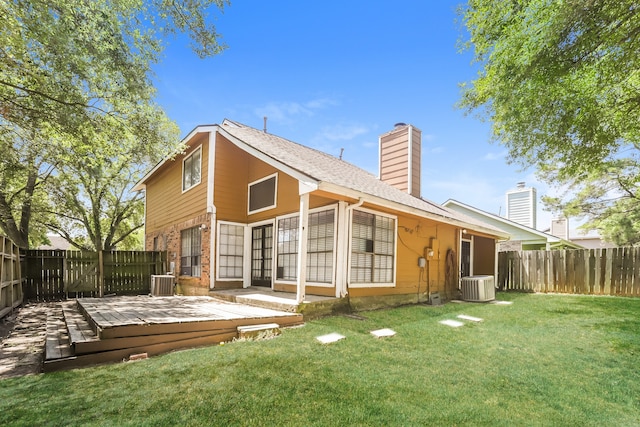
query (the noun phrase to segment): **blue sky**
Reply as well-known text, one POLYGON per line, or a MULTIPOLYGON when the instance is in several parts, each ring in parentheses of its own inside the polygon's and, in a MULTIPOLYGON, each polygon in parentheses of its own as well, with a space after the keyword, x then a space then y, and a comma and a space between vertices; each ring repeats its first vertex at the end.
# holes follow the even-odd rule
MULTIPOLYGON (((171 39, 162 63, 155 67, 159 102, 179 125, 183 136, 198 125, 218 123, 227 118, 261 129, 264 115, 268 117, 268 132, 338 156, 344 147, 344 159, 375 174, 378 169, 378 137, 399 122, 410 123, 422 131, 422 197, 441 203, 452 198, 495 214, 505 213, 505 193, 521 181, 536 188, 539 197, 551 191, 546 185, 536 180, 533 169, 521 171, 519 166, 506 164, 504 147, 490 143, 490 126, 456 108, 460 93, 459 84, 474 78, 479 68, 472 63, 472 53, 459 53, 458 40, 463 29, 456 15, 457 0, 422 1, 336 0, 310 1, 279 0, 265 1, 235 1, 221 14, 216 12, 216 26, 228 48, 223 54, 202 60, 192 53, 185 38, 171 39)), ((538 229, 549 228, 552 214, 542 210, 542 203, 538 201, 538 229)))

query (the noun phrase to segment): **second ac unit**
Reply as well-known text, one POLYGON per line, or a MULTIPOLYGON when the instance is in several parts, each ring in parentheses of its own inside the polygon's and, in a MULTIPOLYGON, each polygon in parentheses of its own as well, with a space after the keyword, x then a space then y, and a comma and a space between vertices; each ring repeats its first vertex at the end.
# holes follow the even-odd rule
POLYGON ((151 296, 173 296, 174 292, 174 283, 175 277, 172 275, 151 275, 151 296))
POLYGON ((495 299, 495 287, 494 276, 488 275, 480 275, 476 276, 462 277, 461 284, 462 298, 464 301, 479 302, 483 302, 490 301, 495 299))

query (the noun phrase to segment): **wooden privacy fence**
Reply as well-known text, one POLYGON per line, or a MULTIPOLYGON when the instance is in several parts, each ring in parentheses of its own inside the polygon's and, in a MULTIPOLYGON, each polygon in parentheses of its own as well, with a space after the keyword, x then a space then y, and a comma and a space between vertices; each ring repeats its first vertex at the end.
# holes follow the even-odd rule
POLYGON ((149 294, 151 275, 166 274, 166 252, 132 251, 105 251, 95 252, 52 250, 26 250, 24 254, 24 290, 26 300, 45 301, 56 300, 72 297, 97 297, 107 295, 130 295, 149 294))
POLYGON ((498 253, 498 288, 505 290, 601 295, 640 296, 640 248, 636 247, 578 250, 520 251, 498 253))
POLYGON ((10 240, 4 236, 0 236, 0 319, 8 314, 23 301, 23 296, 21 283, 22 283, 19 248, 10 240))

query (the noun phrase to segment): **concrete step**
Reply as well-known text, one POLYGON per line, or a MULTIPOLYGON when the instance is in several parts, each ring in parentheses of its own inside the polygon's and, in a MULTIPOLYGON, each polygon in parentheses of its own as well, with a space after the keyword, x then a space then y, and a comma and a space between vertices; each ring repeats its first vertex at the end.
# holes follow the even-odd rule
POLYGON ((245 338, 254 338, 258 336, 263 333, 268 333, 272 335, 280 335, 281 332, 280 327, 277 323, 270 323, 266 324, 262 324, 245 326, 237 326, 238 336, 240 339, 245 338))
POLYGON ((236 296, 236 302, 253 306, 288 312, 296 312, 298 307, 298 303, 294 300, 273 295, 269 295, 256 293, 254 294, 240 295, 236 296))

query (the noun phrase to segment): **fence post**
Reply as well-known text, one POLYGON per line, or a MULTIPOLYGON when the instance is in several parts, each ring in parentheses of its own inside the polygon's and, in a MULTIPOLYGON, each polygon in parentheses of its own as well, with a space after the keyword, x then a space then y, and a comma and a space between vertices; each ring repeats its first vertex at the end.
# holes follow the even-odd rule
POLYGON ((104 255, 102 250, 98 251, 98 269, 97 273, 98 291, 98 295, 101 299, 104 295, 103 293, 104 283, 104 255))

